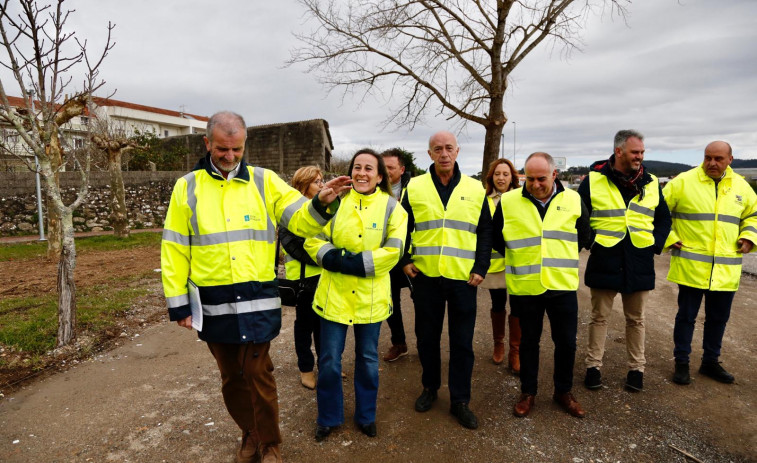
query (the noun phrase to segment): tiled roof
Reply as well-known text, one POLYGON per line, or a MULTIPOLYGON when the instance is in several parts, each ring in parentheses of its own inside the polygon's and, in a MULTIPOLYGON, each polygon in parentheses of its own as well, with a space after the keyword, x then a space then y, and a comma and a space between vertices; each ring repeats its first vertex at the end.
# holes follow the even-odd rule
POLYGON ((182 112, 175 111, 154 107, 132 103, 111 99, 107 99, 99 97, 93 97, 93 102, 99 106, 114 106, 143 111, 160 114, 177 117, 188 118, 208 122, 209 117, 182 112))

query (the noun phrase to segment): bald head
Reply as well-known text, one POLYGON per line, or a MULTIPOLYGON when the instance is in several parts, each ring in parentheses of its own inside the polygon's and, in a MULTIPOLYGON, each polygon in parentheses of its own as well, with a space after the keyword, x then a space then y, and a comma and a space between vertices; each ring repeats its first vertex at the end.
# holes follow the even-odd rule
POLYGON ((731 145, 723 141, 713 141, 706 146, 704 153, 704 160, 702 167, 707 175, 711 178, 715 180, 722 178, 724 173, 733 160, 731 145))
POLYGON ((209 142, 213 142, 213 137, 218 133, 222 132, 226 135, 230 136, 239 131, 246 132, 246 125, 242 116, 236 113, 229 111, 222 111, 212 115, 207 122, 206 136, 209 142))
POLYGON ((524 168, 526 179, 525 188, 534 198, 543 201, 551 197, 557 173, 552 156, 544 152, 534 152, 527 159, 524 168))

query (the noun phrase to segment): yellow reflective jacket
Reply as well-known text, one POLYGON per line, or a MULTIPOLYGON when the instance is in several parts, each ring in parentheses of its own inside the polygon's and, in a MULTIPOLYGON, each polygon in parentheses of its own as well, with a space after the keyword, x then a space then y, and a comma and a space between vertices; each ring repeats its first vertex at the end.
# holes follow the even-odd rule
POLYGON ((673 249, 668 277, 668 281, 696 288, 720 291, 736 291, 739 286, 743 254, 738 253, 737 240, 744 238, 757 244, 757 196, 745 180, 728 167, 723 178, 716 184, 704 171, 701 165, 676 177, 665 186, 663 193, 671 212, 673 223, 666 247, 681 240, 683 249, 673 249))
MULTIPOLYGON (((492 250, 492 255, 489 269, 487 275, 491 274, 505 271, 505 257, 495 250, 492 250)), ((488 196, 489 208, 492 216, 494 215, 499 199, 496 201, 492 196, 488 196)))
POLYGON ((343 255, 350 252, 355 261, 360 262, 361 276, 323 269, 314 298, 313 307, 317 314, 328 320, 346 325, 375 323, 385 320, 391 313, 391 291, 389 271, 396 265, 402 255, 407 231, 407 214, 395 198, 378 189, 373 194, 364 195, 352 190, 343 198, 338 211, 323 231, 328 240, 310 238, 305 241, 304 248, 315 261, 322 265, 324 256, 330 251, 335 249, 343 255))
POLYGON ((500 201, 504 222, 502 233, 505 241, 506 277, 508 291, 514 295, 538 295, 550 290, 577 290, 579 282, 579 263, 578 238, 576 223, 582 212, 582 204, 579 194, 569 188, 559 192, 552 198, 543 221, 536 207, 529 198, 523 196, 522 187, 505 193, 500 201))
POLYGON ((655 210, 659 203, 659 182, 656 176, 650 174, 653 180, 644 186, 644 198, 640 199, 638 194, 633 198, 626 207, 623 197, 615 184, 605 175, 599 172, 593 171, 589 173, 592 209, 590 223, 596 234, 595 242, 605 247, 612 247, 621 241, 628 232, 632 243, 636 248, 643 248, 654 245, 654 222, 655 210))
POLYGON ((316 235, 331 216, 318 211, 312 201, 308 201, 271 171, 242 163, 237 176, 228 182, 212 169, 208 154, 191 172, 177 181, 174 187, 165 222, 161 250, 162 282, 171 320, 181 320, 191 315, 187 286, 188 277, 198 286, 203 307, 204 326, 199 335, 204 341, 229 343, 266 342, 278 335, 281 324, 280 302, 275 274, 276 224, 280 223, 299 235, 316 235))
POLYGON ((444 277, 456 280, 468 280, 475 261, 477 240, 476 232, 485 195, 485 191, 480 182, 465 175, 461 175, 460 181, 451 194, 446 209, 442 203, 430 173, 411 179, 407 189, 407 195, 414 215, 415 225, 411 238, 413 263, 425 275, 431 277, 444 277))

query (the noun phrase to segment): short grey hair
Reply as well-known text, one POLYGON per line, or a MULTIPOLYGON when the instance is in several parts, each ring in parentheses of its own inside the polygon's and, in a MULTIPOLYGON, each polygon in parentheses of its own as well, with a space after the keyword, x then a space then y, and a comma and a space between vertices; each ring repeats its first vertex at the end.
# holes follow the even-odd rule
POLYGON ((551 171, 554 171, 556 167, 554 159, 551 155, 545 152, 534 152, 528 156, 524 164, 524 170, 526 165, 533 157, 540 157, 547 161, 551 171))
POLYGON ((218 126, 224 130, 225 130, 228 135, 235 133, 240 129, 246 132, 246 124, 242 116, 234 112, 228 111, 221 111, 212 115, 209 119, 207 124, 206 135, 209 142, 212 142, 213 130, 218 126))
POLYGON ((637 138, 642 141, 644 140, 644 136, 639 132, 635 130, 629 129, 621 130, 617 132, 614 138, 614 149, 621 148, 625 145, 626 141, 630 138, 637 138))

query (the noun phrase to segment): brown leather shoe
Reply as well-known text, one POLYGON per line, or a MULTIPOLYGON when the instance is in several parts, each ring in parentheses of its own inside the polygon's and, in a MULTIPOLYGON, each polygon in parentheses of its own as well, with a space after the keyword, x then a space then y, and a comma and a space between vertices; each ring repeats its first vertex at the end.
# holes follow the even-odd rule
POLYGON ((263 448, 260 463, 282 463, 282 459, 278 445, 268 445, 263 448))
POLYGON ((578 418, 585 418, 585 412, 570 391, 565 393, 555 393, 553 396, 554 401, 558 403, 561 407, 571 415, 578 418))
POLYGON ((535 397, 533 394, 527 394, 523 393, 520 397, 518 401, 515 405, 513 410, 515 417, 526 417, 530 413, 531 409, 534 405, 535 397))
POLYGON ((391 362, 398 360, 401 357, 407 355, 408 351, 407 344, 403 343, 404 344, 396 344, 392 345, 388 352, 383 358, 384 361, 391 362))
POLYGON ((260 460, 260 455, 258 452, 258 444, 249 431, 243 433, 241 445, 237 452, 236 459, 236 463, 258 463, 260 460))

